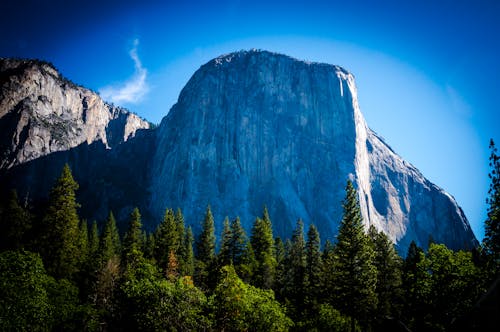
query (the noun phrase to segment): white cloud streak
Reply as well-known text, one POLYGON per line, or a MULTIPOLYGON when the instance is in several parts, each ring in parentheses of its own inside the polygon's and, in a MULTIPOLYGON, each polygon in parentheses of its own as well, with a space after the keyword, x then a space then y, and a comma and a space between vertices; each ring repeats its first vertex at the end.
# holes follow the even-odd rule
POLYGON ((104 87, 98 90, 103 99, 117 104, 128 103, 136 103, 140 101, 148 91, 149 89, 148 85, 146 81, 148 73, 146 69, 143 66, 137 53, 137 49, 139 44, 139 40, 135 39, 132 48, 129 53, 130 57, 134 62, 135 70, 134 74, 128 79, 126 81, 104 87))

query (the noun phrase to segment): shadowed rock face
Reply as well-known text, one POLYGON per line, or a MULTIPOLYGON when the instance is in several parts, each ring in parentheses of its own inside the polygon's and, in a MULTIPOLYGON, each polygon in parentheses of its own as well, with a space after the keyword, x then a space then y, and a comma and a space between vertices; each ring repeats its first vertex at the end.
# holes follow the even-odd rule
POLYGON ((345 184, 348 177, 355 182, 365 223, 384 231, 399 245, 400 252, 404 252, 412 239, 426 248, 430 237, 455 249, 473 247, 477 242, 462 211, 451 196, 425 179, 417 169, 403 160, 367 126, 358 106, 354 76, 337 66, 299 61, 287 56, 261 51, 231 53, 212 60, 199 69, 181 92, 179 99, 156 130, 142 130, 132 139, 138 129, 148 128, 147 123, 124 110, 107 105, 94 93, 65 81, 49 64, 8 60, 0 61, 0 137, 1 153, 0 182, 34 191, 48 190, 47 179, 54 179, 57 173, 48 170, 66 161, 70 163, 81 186, 82 206, 89 205, 86 217, 100 219, 111 208, 124 218, 133 205, 139 205, 150 230, 160 221, 166 207, 182 208, 187 222, 197 230, 207 204, 211 205, 219 232, 224 216, 240 217, 247 231, 266 204, 273 220, 275 235, 289 237, 298 217, 307 224, 316 223, 323 239, 335 237, 341 218, 345 184))
POLYGON ((277 236, 289 236, 297 218, 302 218, 306 225, 315 222, 324 238, 331 238, 336 234, 341 217, 345 183, 349 177, 357 184, 361 208, 366 225, 372 224, 384 231, 405 251, 411 239, 426 247, 431 235, 435 241, 444 243, 453 248, 473 247, 477 242, 464 215, 452 197, 425 179, 416 168, 402 160, 374 133, 368 128, 358 106, 354 77, 342 68, 330 65, 304 62, 285 56, 262 51, 232 53, 212 60, 197 71, 182 91, 178 101, 158 129, 157 149, 153 161, 153 173, 151 211, 158 216, 166 206, 181 207, 190 221, 200 219, 207 204, 211 205, 219 230, 224 216, 240 216, 248 230, 255 217, 261 214, 264 203, 268 207, 277 236))
POLYGON ((96 93, 76 85, 64 78, 48 63, 32 60, 0 59, 0 140, 1 152, 0 169, 7 169, 55 152, 68 150, 84 143, 90 144, 100 140, 108 148, 116 145, 134 136, 137 129, 149 129, 149 124, 135 115, 121 108, 107 105, 96 93))

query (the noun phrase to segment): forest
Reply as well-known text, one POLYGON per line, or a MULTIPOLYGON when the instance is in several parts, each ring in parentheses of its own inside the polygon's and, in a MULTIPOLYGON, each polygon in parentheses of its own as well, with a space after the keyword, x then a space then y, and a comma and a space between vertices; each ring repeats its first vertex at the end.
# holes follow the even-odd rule
POLYGON ((238 219, 225 219, 222 234, 216 234, 210 205, 201 219, 201 232, 195 235, 185 224, 182 211, 167 208, 163 219, 152 233, 142 230, 140 211, 136 208, 131 212, 127 229, 120 232, 112 211, 106 221, 89 223, 79 217, 78 188, 68 165, 64 167, 45 204, 35 206, 19 198, 14 190, 0 205, 0 330, 5 331, 456 331, 493 330, 499 322, 498 279, 500 268, 500 162, 493 140, 490 145, 490 188, 487 199, 487 216, 484 242, 472 251, 453 251, 431 239, 425 251, 412 242, 405 256, 400 257, 390 239, 372 226, 365 231, 354 184, 347 180, 343 205, 343 217, 335 240, 321 242, 321 235, 313 224, 306 230, 301 220, 297 221, 291 239, 274 238, 272 222, 264 206, 261 217, 255 219, 248 235, 238 219))

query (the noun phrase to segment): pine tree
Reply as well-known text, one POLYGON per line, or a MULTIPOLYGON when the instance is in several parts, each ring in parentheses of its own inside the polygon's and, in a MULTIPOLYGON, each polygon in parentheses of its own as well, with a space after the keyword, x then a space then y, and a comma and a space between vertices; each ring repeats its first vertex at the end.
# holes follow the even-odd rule
POLYGON ((377 231, 373 225, 371 225, 368 233, 371 239, 375 253, 374 262, 377 272, 376 292, 378 301, 377 308, 377 317, 382 318, 389 316, 394 317, 398 317, 399 315, 402 292, 402 264, 401 259, 397 253, 392 242, 385 233, 377 231))
POLYGON ((239 217, 237 217, 231 222, 230 229, 231 233, 230 244, 230 250, 231 260, 235 266, 237 266, 243 263, 243 258, 245 254, 247 249, 248 243, 247 237, 243 227, 242 226, 239 217))
POLYGON ((179 274, 183 272, 185 263, 184 259, 185 255, 185 232, 186 234, 184 217, 180 208, 178 208, 175 214, 175 221, 177 228, 177 240, 178 238, 177 248, 175 253, 179 264, 179 274))
POLYGON ((231 240, 232 236, 231 230, 229 225, 229 221, 228 217, 226 217, 223 223, 223 229, 221 241, 222 241, 221 246, 218 257, 219 265, 221 267, 223 266, 232 264, 231 240))
POLYGON ((487 212, 487 218, 485 222, 485 236, 483 242, 483 247, 485 252, 493 263, 496 274, 500 273, 500 158, 497 154, 497 149, 493 140, 490 140, 490 144, 489 147, 491 151, 489 161, 489 165, 491 169, 489 176, 491 182, 488 193, 489 196, 486 201, 488 205, 487 212))
POLYGON ((94 220, 91 227, 89 235, 88 246, 88 251, 89 255, 92 259, 96 259, 97 256, 99 251, 99 235, 98 231, 97 222, 94 220))
POLYGON ((61 175, 56 182, 50 193, 48 209, 42 221, 41 250, 42 256, 48 272, 57 278, 69 278, 77 272, 81 253, 78 247, 79 239, 79 220, 77 212, 78 205, 76 201, 76 192, 78 185, 73 178, 69 166, 66 164, 63 168, 61 175))
POLYGON ((186 230, 184 245, 185 249, 184 250, 184 254, 183 258, 184 264, 183 268, 182 275, 187 276, 191 276, 191 278, 194 274, 194 258, 193 245, 194 239, 192 229, 191 227, 188 227, 187 232, 186 230))
POLYGON ((405 302, 404 305, 404 315, 412 326, 418 327, 423 326, 424 308, 428 306, 427 299, 427 295, 429 286, 427 281, 428 277, 426 271, 421 267, 425 265, 425 257, 423 249, 416 245, 415 240, 410 243, 406 257, 403 263, 403 289, 405 302))
POLYGON ((202 289, 209 289, 215 286, 216 276, 215 270, 216 266, 215 255, 215 243, 216 243, 214 222, 210 207, 208 205, 202 226, 202 230, 200 235, 196 244, 197 254, 195 277, 196 280, 202 289))
POLYGON ((79 259, 80 269, 86 264, 89 258, 89 243, 88 224, 86 220, 81 220, 79 226, 79 231, 78 242, 77 247, 78 245, 78 251, 80 252, 79 259))
POLYGON ((272 232, 272 225, 266 206, 263 212, 263 219, 257 217, 252 228, 251 243, 257 263, 257 268, 254 277, 254 284, 258 287, 266 289, 272 288, 275 276, 276 268, 276 261, 274 255, 274 240, 272 232))
POLYGON ((116 221, 112 212, 110 212, 100 239, 99 250, 101 257, 101 263, 105 263, 113 257, 120 255, 121 245, 118 230, 116 225, 116 221))
POLYGON ((375 290, 377 273, 376 269, 372 262, 374 257, 374 253, 368 237, 365 233, 356 191, 351 181, 348 181, 346 187, 346 196, 343 202, 343 216, 337 237, 337 241, 334 251, 335 259, 332 274, 334 279, 335 297, 331 299, 342 312, 351 317, 351 330, 354 331, 355 325, 354 318, 362 324, 369 326, 369 321, 370 315, 376 307, 377 301, 375 290))
POLYGON ((321 272, 322 266, 320 246, 320 236, 318 231, 314 224, 311 224, 308 231, 305 252, 306 250, 306 271, 305 275, 306 287, 306 300, 308 305, 312 307, 317 304, 317 300, 321 292, 321 272))
POLYGON ((162 269, 166 269, 169 259, 169 255, 171 250, 175 255, 179 247, 180 238, 178 232, 178 226, 176 222, 174 213, 172 209, 167 209, 164 216, 163 221, 158 227, 155 233, 155 238, 154 243, 155 247, 154 256, 158 264, 162 269))
POLYGON ((210 206, 208 206, 206 210, 204 221, 202 227, 202 231, 196 244, 197 250, 197 259, 207 265, 211 264, 215 257, 215 244, 216 240, 215 235, 215 229, 214 222, 210 206))
POLYGON ((122 254, 122 261, 126 269, 134 269, 137 265, 143 261, 142 242, 142 229, 141 216, 138 208, 134 208, 130 215, 129 226, 127 231, 124 237, 123 243, 122 254))
POLYGON ((286 276, 285 274, 284 289, 285 297, 289 300, 292 306, 292 312, 295 311, 296 319, 303 305, 305 294, 305 288, 306 258, 304 234, 304 226, 302 220, 299 219, 293 233, 291 242, 285 261, 285 265, 287 269, 286 276))

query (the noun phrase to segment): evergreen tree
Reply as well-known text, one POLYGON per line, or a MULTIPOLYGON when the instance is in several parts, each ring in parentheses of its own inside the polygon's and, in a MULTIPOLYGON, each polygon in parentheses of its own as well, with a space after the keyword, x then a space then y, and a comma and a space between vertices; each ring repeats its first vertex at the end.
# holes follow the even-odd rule
POLYGON ((185 224, 184 217, 182 213, 181 209, 178 208, 175 214, 175 221, 177 228, 177 240, 178 238, 177 248, 175 252, 179 265, 179 274, 184 270, 184 266, 185 248, 186 248, 185 243, 185 224))
POLYGON ((223 226, 221 249, 220 249, 218 257, 219 265, 221 267, 223 266, 232 264, 232 258, 231 243, 232 233, 229 224, 229 220, 227 216, 224 221, 223 226))
POLYGON ((290 302, 292 315, 297 319, 304 302, 305 292, 304 285, 305 287, 306 259, 303 221, 299 219, 295 229, 293 232, 292 239, 288 247, 288 248, 285 260, 285 267, 286 269, 284 278, 283 293, 284 297, 290 302))
POLYGON ((266 206, 263 212, 263 219, 257 217, 252 228, 251 243, 256 258, 257 266, 254 276, 254 284, 258 287, 268 289, 272 288, 275 276, 276 268, 276 261, 274 255, 274 240, 272 232, 272 225, 266 206))
POLYGON ((130 215, 129 226, 127 231, 124 236, 122 252, 122 261, 126 269, 134 269, 137 265, 143 261, 142 242, 142 229, 141 216, 138 208, 134 208, 130 215))
POLYGON ((307 233, 306 254, 306 271, 305 275, 306 287, 306 301, 309 307, 315 306, 321 292, 321 272, 322 266, 320 246, 320 236, 318 231, 314 224, 311 224, 307 233))
POLYGON ((101 262, 106 263, 110 259, 115 256, 120 256, 120 249, 121 245, 118 230, 116 225, 116 221, 112 212, 110 212, 100 239, 99 250, 101 257, 101 262))
POLYGON ((407 319, 409 324, 419 330, 422 326, 425 312, 423 311, 424 307, 428 306, 427 299, 430 285, 426 271, 421 267, 425 267, 424 261, 425 257, 423 249, 417 246, 414 240, 412 241, 408 249, 406 257, 403 263, 403 289, 405 302, 404 303, 404 315, 407 319))
POLYGON ((230 229, 231 233, 230 244, 230 251, 231 259, 234 265, 237 266, 243 263, 245 255, 247 251, 248 242, 245 231, 241 224, 239 217, 237 217, 231 222, 230 229))
POLYGON ((484 252, 490 257, 494 267, 493 268, 496 274, 500 273, 500 158, 497 153, 497 149, 493 140, 490 140, 490 146, 491 154, 489 160, 489 165, 491 169, 489 176, 491 182, 488 193, 489 196, 486 201, 488 205, 487 212, 487 218, 485 222, 485 236, 483 242, 484 252))
POLYGON ((371 225, 368 233, 371 239, 375 253, 374 262, 377 272, 376 292, 378 301, 377 310, 377 317, 382 318, 389 316, 398 318, 400 309, 402 285, 402 264, 401 259, 397 253, 392 242, 385 233, 377 231, 373 225, 371 225))
POLYGON ((171 251, 176 254, 179 247, 180 238, 178 232, 178 226, 176 222, 174 213, 172 209, 167 209, 164 216, 162 223, 158 227, 155 233, 155 238, 154 243, 155 247, 154 256, 159 266, 163 269, 165 269, 167 265, 169 260, 169 256, 171 251))
POLYGON ((5 205, 0 208, 0 228, 3 232, 0 232, 0 250, 15 249, 19 249, 26 246, 27 239, 27 235, 31 227, 31 217, 28 211, 19 204, 18 196, 16 191, 12 189, 5 205))
POLYGON ((80 253, 79 258, 79 262, 82 266, 79 268, 83 268, 83 267, 87 262, 89 258, 89 243, 88 224, 86 220, 81 220, 79 226, 78 246, 78 250, 80 253))
POLYGON ((332 301, 342 312, 351 317, 351 331, 354 331, 355 325, 355 319, 365 326, 369 326, 369 319, 377 304, 377 299, 375 291, 377 272, 375 267, 372 262, 374 257, 374 253, 368 237, 365 233, 356 191, 350 179, 346 186, 346 196, 343 202, 343 216, 337 237, 337 241, 334 251, 335 258, 332 272, 334 288, 335 292, 332 301))
POLYGON ((88 246, 88 251, 89 255, 92 259, 96 259, 97 256, 99 252, 99 235, 98 231, 97 222, 94 220, 91 227, 89 235, 88 246))
POLYGON ((196 243, 197 255, 195 276, 197 281, 202 289, 209 289, 215 286, 215 279, 216 277, 214 269, 216 269, 215 252, 215 243, 216 243, 214 222, 210 207, 208 205, 202 226, 202 230, 196 243))
POLYGON ((191 276, 191 278, 194 274, 194 258, 193 245, 194 239, 192 229, 193 228, 189 227, 188 228, 185 235, 184 248, 185 246, 183 259, 184 263, 183 268, 182 275, 187 276, 191 276))
POLYGON ((77 209, 79 206, 76 201, 76 197, 75 193, 79 186, 73 178, 69 166, 66 164, 63 169, 61 175, 56 182, 50 193, 49 204, 45 215, 42 221, 41 250, 43 260, 48 272, 57 278, 67 278, 72 276, 78 269, 81 253, 78 246, 79 240, 79 219, 77 213, 77 209))
POLYGON ((197 259, 204 263, 208 265, 212 263, 215 257, 215 244, 216 240, 215 235, 215 229, 213 217, 211 211, 210 206, 208 206, 206 210, 204 221, 202 226, 202 230, 198 240, 196 244, 197 250, 197 259))

